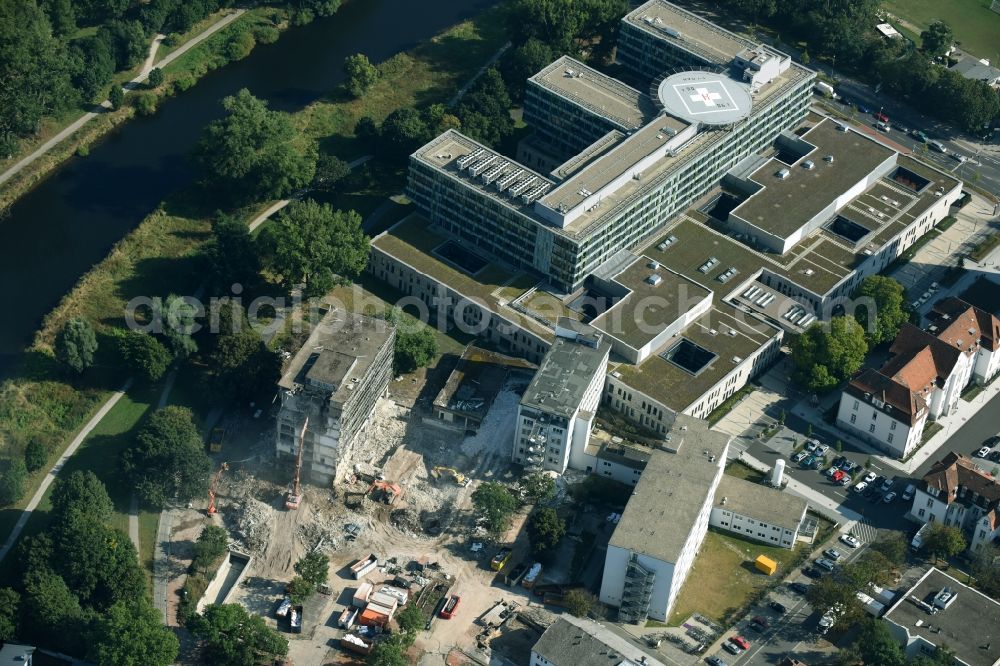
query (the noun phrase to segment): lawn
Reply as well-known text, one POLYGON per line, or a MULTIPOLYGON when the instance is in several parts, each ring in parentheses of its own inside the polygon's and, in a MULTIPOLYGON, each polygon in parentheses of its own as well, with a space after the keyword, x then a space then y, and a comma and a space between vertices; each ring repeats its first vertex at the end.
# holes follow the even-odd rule
POLYGON ((710 529, 680 592, 669 625, 676 626, 696 612, 726 625, 735 613, 744 607, 757 592, 783 579, 791 565, 796 561, 801 551, 810 548, 810 544, 800 543, 792 550, 764 545, 710 529), (771 578, 755 569, 753 561, 758 555, 764 555, 778 562, 778 572, 771 578))
POLYGON ((764 481, 767 475, 759 471, 740 461, 735 461, 728 464, 724 471, 725 474, 746 480, 755 483, 760 483, 764 481))
POLYGON ((935 20, 943 20, 951 26, 956 40, 963 49, 979 58, 986 58, 996 62, 1000 57, 1000 14, 990 10, 990 0, 947 0, 943 2, 939 0, 885 0, 882 4, 885 9, 913 24, 922 30, 935 20))

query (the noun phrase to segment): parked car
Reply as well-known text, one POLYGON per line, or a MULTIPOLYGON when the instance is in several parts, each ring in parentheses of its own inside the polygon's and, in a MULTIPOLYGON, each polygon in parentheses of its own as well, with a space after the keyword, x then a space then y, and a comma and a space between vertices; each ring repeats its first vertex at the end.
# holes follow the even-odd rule
POLYGON ((767 627, 763 625, 755 620, 753 620, 748 624, 748 628, 758 633, 762 633, 767 630, 767 627))
POLYGON ((914 129, 911 135, 918 140, 923 143, 927 143, 929 140, 929 138, 923 131, 914 129))
POLYGON ((839 537, 840 541, 846 545, 852 548, 858 548, 860 545, 860 540, 856 537, 850 534, 844 534, 839 537))
POLYGON ((820 558, 815 561, 815 563, 817 566, 829 572, 832 572, 836 566, 834 562, 826 558, 820 558))
POLYGON ((840 466, 840 469, 845 472, 849 473, 853 471, 858 465, 852 461, 846 458, 840 466))
POLYGON ((823 577, 823 572, 816 568, 811 566, 803 567, 802 573, 807 577, 815 579, 823 577))
POLYGON ((894 483, 892 479, 886 478, 881 484, 879 488, 881 492, 886 492, 890 491, 893 487, 894 483))
POLYGON ((805 468, 809 468, 818 460, 814 455, 809 455, 799 463, 801 467, 805 468))
POLYGON ((761 632, 770 628, 770 624, 768 620, 763 616, 758 615, 753 618, 751 622, 752 627, 756 625, 755 629, 761 632))
POLYGON ((835 481, 839 480, 837 476, 839 474, 842 478, 843 473, 834 466, 832 466, 823 471, 826 477, 831 479, 835 481))
POLYGON ((877 476, 875 472, 868 472, 862 480, 867 484, 871 484, 876 480, 877 476))
POLYGON ((876 128, 881 131, 887 133, 891 131, 891 125, 888 123, 882 121, 878 121, 874 124, 876 128))
POLYGON ((808 593, 810 585, 802 582, 796 581, 789 585, 790 589, 800 594, 804 595, 808 593))
POLYGON ((750 642, 742 636, 738 635, 730 638, 729 641, 739 646, 743 650, 748 650, 750 647, 750 642))
POLYGON ((994 450, 988 455, 988 459, 993 462, 1000 462, 1000 450, 994 450))
POLYGON ((791 460, 795 463, 798 463, 807 457, 808 454, 804 451, 800 451, 792 456, 791 460))
POLYGON ((902 499, 905 501, 909 501, 914 497, 916 488, 914 484, 908 484, 903 492, 902 499))
POLYGON ((841 455, 834 459, 832 463, 833 467, 840 468, 843 463, 847 460, 845 456, 841 455))
POLYGON ((990 452, 989 448, 984 446, 980 448, 975 452, 974 456, 981 458, 986 458, 990 452))
POLYGON ((814 451, 814 455, 819 456, 824 456, 829 450, 829 445, 819 444, 814 451))
POLYGON ((859 493, 863 493, 868 486, 867 482, 863 481, 859 481, 853 488, 855 492, 859 493))
POLYGON ((722 646, 724 650, 734 655, 740 655, 742 652, 741 648, 733 643, 729 642, 725 642, 722 646))
POLYGON ((883 498, 883 502, 888 503, 890 503, 894 501, 897 495, 895 492, 888 492, 883 498))
POLYGON ((853 479, 850 474, 845 474, 838 483, 843 486, 848 486, 852 483, 853 479))
POLYGON ((771 601, 768 605, 772 610, 779 614, 783 614, 787 612, 787 608, 779 602, 775 601, 771 601))
POLYGON ((711 666, 728 666, 727 662, 725 662, 722 658, 713 655, 706 658, 706 662, 711 666))
POLYGON ((931 149, 935 151, 943 154, 947 154, 948 152, 947 148, 941 142, 937 141, 929 141, 928 145, 931 149))
POLYGON ((889 117, 882 111, 880 111, 874 114, 874 118, 878 121, 884 123, 889 123, 889 117))
POLYGON ((805 450, 813 454, 820 445, 819 441, 813 438, 810 438, 806 440, 805 446, 805 450))
POLYGON ((823 553, 826 557, 835 562, 840 560, 843 555, 840 551, 834 548, 829 548, 823 551, 823 553))

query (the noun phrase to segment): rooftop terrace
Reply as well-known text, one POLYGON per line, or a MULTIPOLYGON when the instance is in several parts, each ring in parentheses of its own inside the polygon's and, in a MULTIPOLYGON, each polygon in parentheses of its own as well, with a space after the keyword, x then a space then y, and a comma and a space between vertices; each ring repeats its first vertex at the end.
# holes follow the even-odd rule
POLYGON ((657 111, 653 102, 648 96, 613 78, 608 76, 569 56, 563 56, 550 64, 528 80, 556 93, 593 112, 631 130, 638 129, 656 115, 657 111))

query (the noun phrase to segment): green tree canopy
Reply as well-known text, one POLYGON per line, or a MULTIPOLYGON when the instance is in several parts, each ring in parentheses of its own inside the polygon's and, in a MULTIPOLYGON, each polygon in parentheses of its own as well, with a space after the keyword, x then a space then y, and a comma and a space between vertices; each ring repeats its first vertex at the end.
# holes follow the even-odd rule
POLYGON ((153 506, 161 507, 171 500, 186 501, 206 493, 211 469, 211 461, 206 453, 192 413, 189 409, 177 406, 168 406, 154 412, 139 432, 133 445, 126 450, 122 457, 122 468, 133 481, 137 493, 142 500, 153 506))
POLYGON ((256 330, 246 325, 240 331, 219 336, 215 347, 209 356, 210 365, 214 373, 215 385, 223 394, 249 400, 267 390, 272 389, 280 374, 281 366, 281 359, 274 351, 270 350, 256 330))
POLYGON ((196 636, 204 641, 203 655, 209 663, 225 666, 253 666, 268 663, 287 654, 288 641, 274 630, 268 627, 264 619, 255 614, 251 614, 239 604, 209 604, 201 614, 193 616, 187 623, 188 629, 196 636))
POLYGON ((108 98, 113 110, 117 110, 121 108, 124 102, 125 96, 124 91, 119 85, 115 84, 110 89, 108 98))
POLYGON ((368 666, 408 666, 409 662, 405 654, 406 647, 401 637, 397 636, 393 636, 386 640, 378 642, 369 655, 366 662, 368 666))
POLYGON ((165 76, 161 68, 156 67, 149 71, 147 82, 150 88, 156 88, 162 85, 165 80, 165 76))
POLYGON ((45 567, 27 572, 23 582, 24 594, 22 624, 24 629, 22 638, 29 640, 40 639, 56 649, 75 652, 80 648, 83 641, 83 612, 76 597, 69 589, 61 577, 45 567))
POLYGON ((318 551, 312 551, 301 558, 294 566, 295 572, 301 576, 308 582, 317 587, 327 582, 328 578, 329 558, 324 554, 318 551))
POLYGON ((0 641, 7 641, 12 639, 16 635, 19 618, 19 610, 21 602, 20 595, 13 589, 6 587, 0 589, 0 641))
POLYGON ((484 519, 488 530, 494 534, 500 534, 507 529, 511 517, 517 509, 518 502, 514 495, 502 484, 498 482, 487 482, 480 485, 472 494, 472 500, 477 516, 484 519))
POLYGON ((816 322, 802 334, 793 339, 791 345, 793 361, 796 367, 795 376, 796 381, 813 391, 821 392, 831 390, 841 381, 849 377, 861 367, 868 348, 863 329, 852 316, 834 317, 827 325, 816 322))
POLYGON ((323 153, 318 156, 316 171, 313 182, 313 189, 326 192, 333 192, 337 190, 339 184, 350 174, 350 169, 347 162, 333 155, 323 153))
POLYGON ((884 666, 904 666, 907 660, 898 642, 891 636, 885 623, 875 619, 868 619, 863 622, 862 628, 855 641, 854 647, 865 664, 884 666))
POLYGON ((73 40, 71 48, 74 66, 73 77, 73 85, 79 90, 82 102, 94 102, 103 98, 115 72, 116 65, 114 57, 105 41, 94 35, 83 39, 73 40))
POLYGON ((376 66, 372 64, 364 54, 359 53, 345 57, 343 68, 346 76, 345 86, 353 97, 361 97, 376 83, 379 77, 379 72, 376 66))
POLYGON ((113 605, 98 619, 89 645, 90 659, 100 664, 115 664, 119 666, 167 666, 173 664, 179 649, 179 642, 173 631, 163 625, 160 615, 144 597, 140 596, 130 602, 119 602, 113 605))
POLYGON ((990 595, 995 597, 1000 596, 1000 547, 990 544, 983 544, 976 552, 972 559, 971 566, 971 573, 976 579, 977 584, 990 595))
POLYGON ((511 99, 503 79, 497 69, 491 67, 479 79, 470 91, 461 100, 457 112, 462 124, 463 132, 482 143, 495 147, 514 131, 514 122, 510 115, 511 99))
POLYGON ((576 588, 569 591, 564 595, 563 604, 569 613, 577 617, 586 617, 597 604, 598 600, 594 594, 585 588, 576 588))
POLYGON ((163 376, 172 359, 171 354, 161 342, 149 334, 135 330, 130 330, 123 333, 119 339, 119 350, 125 363, 144 380, 148 382, 155 382, 163 376))
POLYGON ((234 284, 249 285, 257 281, 261 267, 260 260, 253 238, 245 221, 235 216, 217 211, 212 220, 212 240, 206 251, 206 258, 209 270, 219 286, 234 284))
POLYGON ((95 354, 98 348, 96 336, 88 320, 81 318, 75 318, 68 321, 60 331, 56 338, 55 345, 56 358, 65 366, 76 373, 80 373, 93 365, 95 354))
POLYGON ((165 339, 174 359, 184 359, 195 353, 198 347, 193 337, 193 333, 196 329, 199 311, 198 306, 194 301, 171 293, 162 303, 162 313, 165 339))
POLYGON ((438 344, 437 339, 432 328, 426 324, 405 313, 401 309, 393 307, 386 317, 396 328, 396 336, 394 346, 394 372, 398 375, 410 373, 422 367, 428 366, 438 352, 438 344))
MULTIPOLYGON (((378 132, 377 151, 380 156, 387 160, 399 160, 415 151, 417 147, 429 138, 429 132, 425 120, 418 111, 409 107, 404 107, 391 112, 379 127, 378 132)), ((360 135, 363 117, 355 131, 360 135)), ((362 131, 369 131, 366 126, 362 131)))
POLYGON ((422 613, 415 603, 409 603, 398 612, 395 617, 401 629, 408 634, 414 635, 425 626, 425 619, 422 613))
POLYGON ((501 63, 501 69, 504 80, 508 83, 511 96, 522 99, 527 79, 534 75, 555 59, 555 54, 550 46, 537 38, 529 38, 526 42, 514 48, 510 53, 501 63))
POLYGON ((967 547, 967 542, 962 532, 958 527, 939 523, 931 523, 929 528, 923 540, 923 549, 930 555, 936 559, 947 559, 963 552, 967 547))
POLYGON ((954 40, 953 32, 950 26, 945 22, 941 20, 936 20, 929 25, 920 35, 922 47, 923 51, 929 55, 934 56, 943 55, 951 45, 954 40))
POLYGON ((627 3, 622 0, 516 0, 512 3, 509 19, 510 34, 526 39, 534 38, 551 46, 558 53, 575 53, 577 40, 589 40, 598 35, 607 35, 628 8, 627 3))
POLYGON ((857 322, 865 330, 872 345, 877 345, 893 340, 903 324, 908 320, 909 315, 905 303, 905 293, 902 285, 896 280, 890 277, 878 275, 873 275, 864 279, 854 295, 854 299, 865 298, 874 301, 874 311, 869 313, 869 305, 856 310, 857 322), (874 321, 870 322, 870 315, 874 316, 874 321))
POLYGON ((281 198, 308 184, 313 179, 316 159, 315 146, 305 142, 293 125, 287 114, 267 109, 267 104, 254 96, 244 88, 234 96, 227 97, 222 101, 227 115, 208 125, 195 151, 196 160, 202 169, 206 185, 225 190, 238 202, 281 198))
POLYGON ((521 493, 528 502, 536 504, 547 502, 555 496, 556 492, 556 482, 550 475, 542 472, 531 472, 520 479, 518 483, 521 493))
POLYGON ((50 499, 51 505, 51 516, 56 523, 62 522, 72 509, 80 511, 103 523, 109 522, 113 512, 113 504, 104 485, 93 472, 77 470, 64 477, 56 478, 50 499))
POLYGON ((311 596, 315 590, 315 586, 300 575, 296 575, 287 585, 287 591, 292 602, 297 604, 305 602, 311 596))
POLYGON ((258 244, 266 266, 281 277, 286 287, 305 282, 307 296, 321 296, 334 287, 334 277, 351 278, 358 276, 367 265, 370 239, 361 228, 361 217, 356 212, 335 210, 328 204, 320 204, 311 199, 291 202, 259 235, 258 244))
POLYGON ((543 507, 534 510, 529 518, 528 527, 528 532, 533 552, 537 555, 546 555, 556 548, 566 531, 565 522, 553 508, 543 507))
POLYGON ((1 471, 0 476, 0 504, 12 504, 20 500, 24 495, 27 487, 28 473, 24 458, 20 456, 0 462, 1 471))
POLYGON ((223 528, 216 525, 206 525, 202 531, 194 545, 193 552, 192 566, 203 571, 207 569, 224 555, 228 549, 228 532, 223 528))
POLYGON ((899 533, 894 533, 876 541, 870 545, 871 550, 881 553, 889 562, 895 565, 900 565, 905 563, 909 548, 909 544, 905 536, 899 533))

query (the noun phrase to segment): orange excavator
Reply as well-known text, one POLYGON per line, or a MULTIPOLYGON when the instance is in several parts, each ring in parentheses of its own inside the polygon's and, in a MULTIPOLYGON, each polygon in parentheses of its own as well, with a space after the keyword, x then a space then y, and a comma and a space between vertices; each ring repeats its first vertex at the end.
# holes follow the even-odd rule
POLYGON ((291 491, 287 494, 285 503, 286 509, 293 510, 298 509, 301 503, 302 495, 301 491, 300 478, 304 449, 304 439, 308 423, 308 416, 303 425, 299 436, 297 457, 295 471, 294 482, 291 491))
POLYGON ((217 486, 220 479, 224 472, 228 470, 229 466, 227 462, 222 462, 219 469, 213 477, 208 492, 209 501, 208 505, 207 514, 211 516, 217 512, 217 508, 215 503, 217 486))

